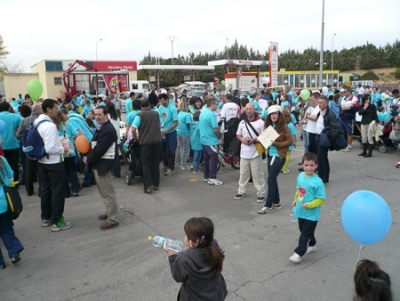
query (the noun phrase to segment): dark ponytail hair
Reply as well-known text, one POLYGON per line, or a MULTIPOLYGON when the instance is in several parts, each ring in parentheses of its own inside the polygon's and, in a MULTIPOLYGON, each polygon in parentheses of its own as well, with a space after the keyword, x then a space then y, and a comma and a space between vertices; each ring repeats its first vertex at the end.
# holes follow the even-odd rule
POLYGON ((195 243, 198 249, 206 249, 206 257, 209 264, 215 271, 216 274, 220 274, 222 270, 223 261, 225 257, 224 253, 218 245, 214 238, 214 227, 213 223, 209 218, 203 217, 193 217, 186 222, 184 226, 184 230, 186 235, 188 239, 195 243))
POLYGON ((365 259, 360 261, 357 265, 356 271, 354 276, 355 288, 357 296, 354 300, 367 301, 392 301, 392 295, 390 287, 391 283, 389 275, 378 267, 380 266, 375 262, 365 259))

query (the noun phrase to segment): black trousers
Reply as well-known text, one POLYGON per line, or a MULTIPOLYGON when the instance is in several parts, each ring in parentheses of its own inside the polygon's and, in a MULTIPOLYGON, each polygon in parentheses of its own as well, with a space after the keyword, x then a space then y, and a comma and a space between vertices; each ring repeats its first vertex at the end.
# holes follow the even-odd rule
POLYGON ((15 148, 17 149, 4 150, 5 157, 7 160, 7 161, 14 173, 14 178, 13 176, 14 181, 19 181, 19 148, 15 148))
MULTIPOLYGON (((25 175, 25 188, 28 195, 32 195, 34 191, 34 187, 33 183, 37 177, 38 169, 38 161, 36 160, 32 160, 27 157, 26 156, 25 163, 25 168, 26 166, 25 175)), ((39 189, 38 190, 40 195, 40 177, 38 181, 39 185, 39 189)))
POLYGON ((317 154, 318 160, 318 175, 322 180, 325 183, 329 183, 330 167, 328 156, 329 149, 325 147, 320 146, 318 142, 318 150, 317 154))
POLYGON ((318 221, 313 221, 301 218, 298 218, 298 223, 299 229, 301 233, 299 238, 299 242, 298 247, 293 251, 302 257, 306 252, 308 247, 309 246, 315 246, 316 244, 316 240, 314 235, 315 231, 318 221))
POLYGON ((309 144, 308 151, 316 154, 318 153, 317 142, 317 136, 319 135, 312 133, 308 133, 309 137, 309 144))
POLYGON ((60 219, 62 218, 64 210, 65 198, 65 184, 64 180, 65 176, 65 172, 64 161, 59 163, 51 164, 47 164, 39 163, 39 170, 41 182, 41 218, 50 220, 51 224, 57 224, 60 219))
POLYGON ((141 156, 143 173, 144 181, 144 188, 146 189, 152 186, 152 185, 158 187, 160 183, 160 174, 159 165, 161 153, 161 142, 157 143, 141 145, 141 156))

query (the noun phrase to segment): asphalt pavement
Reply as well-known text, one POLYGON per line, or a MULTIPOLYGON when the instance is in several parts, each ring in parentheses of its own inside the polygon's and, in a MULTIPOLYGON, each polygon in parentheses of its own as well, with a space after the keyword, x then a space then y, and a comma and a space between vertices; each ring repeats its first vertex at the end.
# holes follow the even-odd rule
MULTIPOLYGON (((22 261, 14 266, 6 259, 7 268, 0 271, 0 300, 150 300, 175 300, 180 286, 172 279, 166 254, 147 242, 148 235, 160 235, 183 240, 183 226, 186 220, 194 216, 206 216, 212 219, 215 225, 215 235, 226 254, 223 270, 229 293, 226 300, 234 301, 239 300, 353 300, 353 276, 360 246, 347 236, 341 224, 340 211, 344 199, 352 192, 363 189, 369 189, 381 195, 389 203, 393 217, 393 224, 387 237, 377 244, 365 246, 361 252, 361 257, 377 261, 391 277, 395 299, 400 297, 400 261, 398 257, 400 248, 399 207, 399 170, 394 167, 400 151, 392 151, 385 153, 374 152, 372 159, 357 156, 361 149, 355 141, 353 151, 349 153, 330 152, 331 172, 330 183, 326 185, 327 196, 316 231, 318 251, 305 256, 301 264, 294 264, 288 260, 297 244, 299 230, 290 217, 298 167, 303 151, 301 142, 292 154, 289 174, 280 174, 278 180, 282 205, 282 209, 267 215, 258 215, 256 211, 263 206, 256 202, 256 190, 249 184, 246 197, 240 200, 232 199, 237 192, 239 171, 229 166, 222 167, 217 177, 225 183, 221 186, 211 186, 203 181, 202 175, 194 175, 189 171, 181 171, 178 165, 176 174, 169 177, 162 175, 160 189, 152 194, 144 194, 142 179, 135 179, 131 186, 127 186, 123 178, 114 179, 121 219, 120 227, 100 232, 97 215, 104 212, 104 206, 95 186, 82 189, 80 196, 66 199, 64 218, 73 222, 73 227, 53 234, 48 227, 42 227, 40 219, 40 202, 37 194, 27 198, 24 188, 19 189, 24 202, 24 211, 15 224, 15 232, 26 248, 21 254, 22 261)), ((122 175, 128 169, 122 166, 122 175)), ((5 247, 1 244, 2 251, 6 254, 5 247)))

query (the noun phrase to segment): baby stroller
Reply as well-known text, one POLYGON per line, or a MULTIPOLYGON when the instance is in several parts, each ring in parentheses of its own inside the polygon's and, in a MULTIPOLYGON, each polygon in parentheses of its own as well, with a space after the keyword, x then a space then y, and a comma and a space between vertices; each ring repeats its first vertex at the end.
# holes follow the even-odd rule
POLYGON ((139 176, 142 177, 143 175, 142 165, 141 158, 141 148, 138 142, 132 139, 129 143, 128 145, 127 156, 129 164, 129 169, 126 175, 126 183, 127 185, 131 185, 133 179, 139 176))

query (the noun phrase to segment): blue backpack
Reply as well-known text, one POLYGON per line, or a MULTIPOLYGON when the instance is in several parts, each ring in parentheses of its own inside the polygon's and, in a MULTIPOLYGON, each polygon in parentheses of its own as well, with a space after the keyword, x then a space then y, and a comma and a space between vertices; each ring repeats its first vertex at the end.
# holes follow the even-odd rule
POLYGON ((21 139, 22 143, 22 149, 26 156, 30 159, 34 159, 38 160, 42 158, 47 155, 44 146, 43 138, 40 135, 37 129, 40 124, 44 122, 51 122, 48 120, 42 120, 35 126, 31 122, 29 127, 25 130, 21 139))

